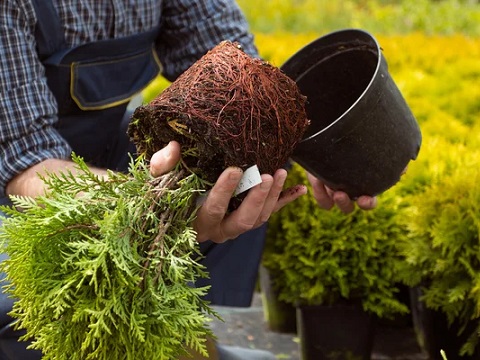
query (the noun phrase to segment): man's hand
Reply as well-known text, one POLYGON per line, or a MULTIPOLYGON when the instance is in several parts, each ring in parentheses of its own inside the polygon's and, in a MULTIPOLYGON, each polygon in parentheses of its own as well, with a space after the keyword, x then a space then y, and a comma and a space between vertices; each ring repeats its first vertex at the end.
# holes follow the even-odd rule
MULTIPOLYGON (((243 174, 242 169, 231 167, 222 172, 215 184, 208 194, 202 206, 198 211, 194 226, 197 233, 197 241, 202 242, 208 240, 220 243, 238 236, 245 232, 260 226, 267 221, 272 214, 284 206, 307 192, 307 188, 301 184, 283 191, 283 188, 287 174, 286 170, 280 169, 273 176, 266 174, 261 175, 262 183, 250 189, 246 197, 235 211, 227 214, 229 202, 243 174)), ((166 172, 171 170, 180 159, 180 145, 176 142, 172 142, 152 156, 150 167, 153 176, 159 176, 166 172)))
POLYGON ((180 160, 181 155, 180 148, 180 144, 175 141, 171 141, 168 145, 160 150, 153 154, 150 161, 150 172, 154 177, 158 177, 172 170, 175 166, 180 160))
MULTIPOLYGON (((7 184, 6 191, 6 195, 15 195, 31 197, 36 198, 34 197, 45 195, 49 190, 44 182, 41 178, 41 176, 46 176, 47 173, 54 174, 58 174, 69 171, 73 173, 78 171, 77 166, 73 161, 64 159, 47 159, 27 169, 16 176, 7 184)), ((107 177, 107 172, 106 170, 93 167, 89 167, 92 172, 100 177, 107 177)))
POLYGON ((198 213, 194 226, 197 232, 197 240, 201 242, 209 239, 218 243, 234 238, 265 223, 273 213, 300 196, 306 194, 307 188, 301 184, 283 191, 283 187, 287 174, 286 170, 282 169, 277 170, 273 177, 267 174, 261 175, 262 183, 250 189, 247 195, 239 207, 231 213, 227 214, 228 204, 243 174, 240 168, 231 167, 225 170, 220 176, 198 213))
POLYGON ((329 188, 320 180, 311 174, 307 172, 308 179, 312 186, 313 195, 319 206, 325 209, 330 209, 336 204, 340 210, 345 213, 349 213, 353 211, 355 207, 355 201, 362 210, 370 210, 376 207, 378 198, 370 196, 360 196, 356 201, 351 200, 346 193, 339 191, 335 191, 329 188))

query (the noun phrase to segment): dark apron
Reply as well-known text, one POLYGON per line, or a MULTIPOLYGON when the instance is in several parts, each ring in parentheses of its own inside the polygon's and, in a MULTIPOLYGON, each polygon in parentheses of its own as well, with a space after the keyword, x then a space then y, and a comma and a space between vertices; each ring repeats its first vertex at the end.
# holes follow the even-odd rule
MULTIPOLYGON (((130 154, 135 154, 135 147, 130 141, 126 132, 131 113, 126 112, 128 102, 161 72, 161 66, 156 54, 154 44, 160 28, 143 33, 118 39, 104 40, 67 49, 64 44, 63 31, 55 9, 50 1, 42 0, 33 0, 38 21, 35 37, 37 41, 39 55, 45 67, 49 87, 57 99, 59 120, 55 127, 68 142, 76 154, 82 156, 87 162, 99 167, 120 171, 127 171, 130 154)), ((257 271, 264 243, 264 228, 245 234, 234 240, 221 244, 209 242, 201 244, 201 249, 206 256, 203 262, 209 271, 210 279, 202 279, 198 285, 211 285, 211 289, 206 299, 217 305, 242 306, 249 306, 255 286, 257 271)), ((12 330, 12 319, 7 314, 14 302, 4 294, 0 294, 0 360, 7 359, 32 360, 41 358, 40 352, 25 349, 26 342, 17 342, 20 332, 12 330)), ((4 255, 0 253, 0 261, 4 259, 4 255)), ((0 281, 4 279, 4 274, 0 274, 0 281)))

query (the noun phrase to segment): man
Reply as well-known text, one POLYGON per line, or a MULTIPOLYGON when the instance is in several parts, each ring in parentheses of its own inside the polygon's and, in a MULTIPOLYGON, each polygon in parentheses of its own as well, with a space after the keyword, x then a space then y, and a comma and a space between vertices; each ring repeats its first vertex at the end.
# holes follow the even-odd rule
MULTIPOLYGON (((0 196, 2 203, 8 203, 8 195, 37 196, 47 191, 38 175, 47 172, 57 172, 72 168, 70 157, 72 150, 89 162, 96 173, 102 176, 107 168, 122 171, 126 170, 128 152, 136 152, 126 135, 126 129, 129 119, 127 105, 159 72, 172 81, 195 61, 223 40, 238 41, 249 55, 259 56, 243 15, 233 0, 17 0, 1 0, 0 5, 0 149, 0 196)), ((222 173, 198 214, 195 226, 210 274, 212 289, 208 298, 216 304, 249 306, 264 239, 264 225, 272 213, 307 191, 302 185, 296 193, 281 192, 287 172, 280 170, 273 175, 262 175, 262 184, 251 190, 239 209, 226 216, 228 202, 242 174, 241 169, 229 168, 222 173)), ((6 315, 11 307, 11 301, 3 293, 0 298, 0 359, 39 359, 39 352, 25 351, 25 344, 16 342, 17 334, 11 330, 12 319, 6 315)), ((315 196, 321 206, 329 208, 336 202, 344 212, 352 211, 354 205, 346 194, 330 192, 317 179, 311 178, 315 196)), ((151 157, 151 173, 156 176, 172 168, 180 156, 179 144, 173 142, 151 157)), ((224 348, 219 350, 222 359, 237 358, 262 359, 266 354, 253 352, 237 354, 224 348)), ((374 207, 374 199, 366 197, 357 201, 362 208, 374 207)))

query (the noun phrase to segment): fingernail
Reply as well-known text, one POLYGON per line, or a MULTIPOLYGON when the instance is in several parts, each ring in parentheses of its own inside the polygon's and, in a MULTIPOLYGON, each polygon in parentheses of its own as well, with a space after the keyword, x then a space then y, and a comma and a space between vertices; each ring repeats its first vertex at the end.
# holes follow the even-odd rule
POLYGON ((272 181, 267 181, 269 182, 262 181, 260 185, 260 188, 264 190, 266 190, 270 189, 273 183, 272 181))
POLYGON ((171 156, 172 155, 171 146, 170 146, 172 142, 169 142, 167 146, 161 150, 163 150, 163 155, 165 159, 169 159, 171 156))
POLYGON ((338 204, 348 204, 350 201, 349 197, 345 194, 341 193, 335 193, 335 199, 338 204))
POLYGON ((239 181, 241 178, 243 174, 243 171, 239 168, 235 168, 230 172, 229 177, 229 179, 233 181, 239 181))
POLYGON ((152 159, 151 157, 151 162, 156 165, 161 164, 170 157, 171 153, 170 151, 165 148, 162 148, 161 150, 153 154, 152 159))

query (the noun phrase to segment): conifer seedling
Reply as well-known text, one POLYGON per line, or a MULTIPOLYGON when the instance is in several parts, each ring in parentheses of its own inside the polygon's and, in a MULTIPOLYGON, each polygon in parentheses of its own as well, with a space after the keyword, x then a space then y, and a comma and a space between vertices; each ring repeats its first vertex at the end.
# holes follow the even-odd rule
POLYGON ((1 207, 6 214, 0 236, 9 258, 2 266, 9 282, 6 289, 16 300, 12 314, 17 320, 15 327, 26 330, 25 340, 32 340, 31 347, 42 350, 44 359, 85 360, 141 360, 174 359, 187 354, 187 348, 206 354, 206 337, 212 334, 207 323, 215 313, 203 297, 208 289, 194 287, 195 280, 208 274, 200 262, 201 257, 192 225, 197 209, 197 197, 207 191, 226 166, 238 166, 244 169, 256 164, 261 173, 271 173, 284 165, 309 123, 304 108, 306 99, 299 93, 295 83, 268 62, 248 57, 236 43, 223 42, 204 56, 150 103, 136 109, 128 131, 139 152, 126 174, 110 172, 108 178, 100 178, 91 172, 82 158, 72 156, 79 170, 75 173, 47 174, 43 179, 50 190, 48 194, 39 198, 11 197, 15 207, 1 207), (155 179, 149 173, 149 157, 172 140, 179 141, 182 147, 182 160, 174 170, 155 179))

